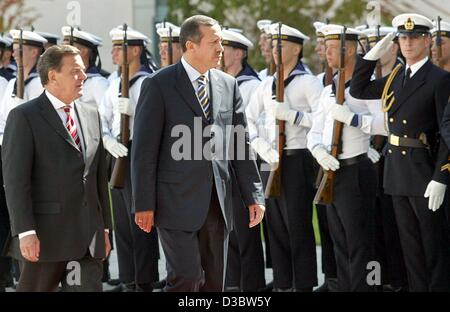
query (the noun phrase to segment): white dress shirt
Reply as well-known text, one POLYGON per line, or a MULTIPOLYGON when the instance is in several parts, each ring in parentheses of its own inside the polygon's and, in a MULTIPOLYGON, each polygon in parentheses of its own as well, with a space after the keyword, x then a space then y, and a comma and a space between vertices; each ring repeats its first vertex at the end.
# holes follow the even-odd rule
POLYGON ((410 66, 406 64, 405 72, 405 74, 409 67, 410 69, 411 67, 411 71, 410 78, 412 78, 417 71, 428 61, 428 56, 427 56, 421 60, 410 66))

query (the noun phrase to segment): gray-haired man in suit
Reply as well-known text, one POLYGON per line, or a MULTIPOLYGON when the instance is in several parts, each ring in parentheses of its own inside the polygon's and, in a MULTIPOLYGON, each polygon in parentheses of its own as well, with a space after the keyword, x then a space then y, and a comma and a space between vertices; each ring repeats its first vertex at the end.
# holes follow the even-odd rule
POLYGON ((230 154, 238 141, 245 142, 237 146, 248 156, 248 139, 245 131, 235 135, 226 128, 246 128, 246 120, 242 101, 236 79, 214 68, 218 66, 223 50, 221 43, 221 30, 216 20, 205 16, 192 16, 184 22, 180 31, 180 43, 184 52, 181 62, 165 68, 143 82, 135 118, 132 152, 132 183, 136 223, 145 231, 150 231, 155 221, 166 258, 168 271, 166 291, 221 291, 223 287, 224 264, 228 234, 232 227, 231 184, 230 167, 234 170, 243 199, 249 210, 249 226, 253 227, 262 220, 264 213, 264 200, 261 181, 255 161, 245 157, 241 160, 222 156, 230 154), (178 130, 188 130, 190 138, 180 149, 178 130), (177 152, 184 156, 179 158, 177 152))
POLYGON ((11 249, 15 257, 23 260, 22 271, 17 291, 54 291, 61 281, 64 289, 72 291, 101 291, 102 264, 101 260, 110 252, 110 244, 107 233, 111 226, 109 200, 108 196, 105 152, 102 144, 100 120, 96 109, 86 105, 80 105, 74 101, 83 94, 83 82, 86 78, 83 63, 78 49, 70 46, 55 46, 48 49, 41 57, 38 64, 38 71, 45 90, 39 97, 13 109, 8 116, 2 148, 3 169, 6 198, 11 221, 12 240, 11 249))

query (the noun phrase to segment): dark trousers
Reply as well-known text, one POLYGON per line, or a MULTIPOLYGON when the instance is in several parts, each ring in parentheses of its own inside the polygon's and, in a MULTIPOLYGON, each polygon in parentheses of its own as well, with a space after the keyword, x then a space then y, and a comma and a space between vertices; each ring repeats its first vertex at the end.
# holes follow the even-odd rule
POLYGON ((17 288, 17 292, 51 292, 56 291, 60 281, 63 291, 72 292, 102 292, 102 276, 103 268, 101 259, 94 259, 88 255, 81 259, 71 262, 67 261, 61 262, 34 262, 22 261, 21 274, 17 288))
POLYGON ((249 211, 242 200, 236 180, 233 178, 233 187, 232 191, 233 201, 233 214, 234 230, 230 233, 228 249, 227 266, 225 284, 226 287, 238 287, 243 291, 257 291, 265 287, 264 254, 261 239, 260 226, 249 228, 249 211))
POLYGON ((445 214, 444 210, 440 209, 435 212, 428 209, 428 199, 423 197, 392 196, 396 218, 398 226, 403 253, 407 271, 409 289, 412 291, 450 291, 450 261, 449 230, 445 218, 445 214))
MULTIPOLYGON (((274 279, 274 288, 286 289, 290 288, 298 290, 311 288, 317 285, 317 271, 315 239, 312 224, 312 216, 314 189, 313 158, 307 149, 300 150, 298 154, 288 156, 284 155, 282 161, 282 193, 280 199, 267 199, 266 204, 266 209, 274 279)), ((262 176, 267 180, 268 172, 262 172, 262 176)))
POLYGON ((317 215, 320 237, 322 254, 321 253, 322 267, 322 271, 326 278, 336 278, 337 274, 336 262, 333 243, 330 233, 327 217, 327 206, 318 204, 314 207, 316 207, 317 215))
POLYGON ((157 231, 152 231, 149 233, 144 232, 136 225, 134 215, 131 211, 131 197, 130 158, 129 154, 126 163, 125 184, 123 189, 112 189, 111 193, 115 227, 116 245, 119 269, 119 279, 125 283, 148 284, 159 280, 158 263, 159 253, 157 231))
POLYGON ((376 182, 376 173, 369 158, 356 164, 347 166, 343 166, 336 172, 333 203, 328 206, 327 216, 331 235, 333 241, 336 260, 338 285, 339 291, 369 291, 370 289, 366 281, 367 272, 366 270, 367 264, 372 260, 371 255, 370 216, 374 209, 375 202, 376 182))
POLYGON ((179 230, 174 230, 163 228, 158 228, 159 236, 166 260, 167 276, 167 283, 163 291, 172 292, 218 292, 223 291, 226 258, 228 242, 228 235, 215 188, 213 188, 210 205, 207 217, 203 225, 200 230, 191 232, 179 230))

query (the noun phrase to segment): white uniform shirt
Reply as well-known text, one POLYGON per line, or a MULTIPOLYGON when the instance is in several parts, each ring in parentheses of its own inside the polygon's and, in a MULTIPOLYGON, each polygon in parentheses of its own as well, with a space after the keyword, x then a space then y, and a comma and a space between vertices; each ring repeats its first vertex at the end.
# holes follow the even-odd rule
MULTIPOLYGON (((291 125, 286 122, 286 145, 285 149, 303 149, 307 147, 307 134, 317 113, 320 95, 323 88, 321 83, 315 76, 305 73, 294 78, 285 89, 284 100, 290 107, 290 109, 303 113, 299 125, 291 125)), ((257 137, 263 138, 276 150, 276 124, 275 117, 269 113, 273 96, 272 95, 272 86, 274 79, 272 75, 263 80, 252 96, 246 110, 250 140, 251 141, 257 137)))
MULTIPOLYGON (((118 110, 117 104, 117 100, 119 97, 119 90, 121 79, 118 77, 112 81, 107 89, 98 109, 102 120, 102 130, 103 136, 108 135, 117 138, 120 134, 120 123, 121 115, 118 110)), ((134 77, 141 75, 135 83, 129 88, 129 95, 130 103, 135 111, 140 94, 141 86, 144 79, 148 77, 151 73, 143 72, 137 72, 134 77)), ((133 132, 134 116, 130 116, 129 120, 130 134, 130 141, 133 137, 133 132)))
POLYGON ((81 103, 90 105, 98 109, 99 106, 107 90, 109 85, 109 81, 105 78, 98 74, 94 75, 89 75, 88 73, 88 78, 84 82, 83 90, 83 95, 78 101, 81 103))
POLYGON ((0 103, 1 103, 5 93, 6 88, 8 84, 8 81, 4 78, 0 76, 0 103))
MULTIPOLYGON (((6 123, 6 121, 10 111, 17 106, 16 98, 13 95, 16 78, 12 78, 8 83, 6 87, 4 95, 0 104, 0 135, 3 135, 6 123)), ((37 97, 41 95, 44 90, 40 78, 36 75, 24 88, 24 97, 22 103, 24 103, 37 97)))
MULTIPOLYGON (((349 88, 345 89, 345 103, 349 108, 351 112, 358 114, 359 119, 359 123, 358 127, 348 126, 344 124, 342 135, 342 153, 337 157, 340 159, 348 159, 368 152, 370 137, 372 135, 387 135, 385 128, 384 114, 381 109, 380 101, 375 101, 359 100, 352 97, 349 92, 349 88)), ((324 146, 329 152, 331 149, 332 137, 334 126, 334 120, 330 114, 330 107, 335 103, 336 99, 332 92, 332 86, 330 85, 323 89, 320 99, 319 111, 316 118, 314 118, 312 127, 308 134, 308 148, 311 152, 318 146, 324 146)))

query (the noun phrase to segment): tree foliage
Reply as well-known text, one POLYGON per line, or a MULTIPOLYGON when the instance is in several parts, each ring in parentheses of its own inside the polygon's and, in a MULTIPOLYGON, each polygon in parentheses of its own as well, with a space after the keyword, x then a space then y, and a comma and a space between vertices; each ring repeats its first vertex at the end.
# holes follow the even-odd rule
POLYGON ((24 0, 0 0, 0 32, 2 33, 7 31, 15 27, 24 27, 29 26, 40 16, 35 13, 33 8, 26 5, 24 0))

